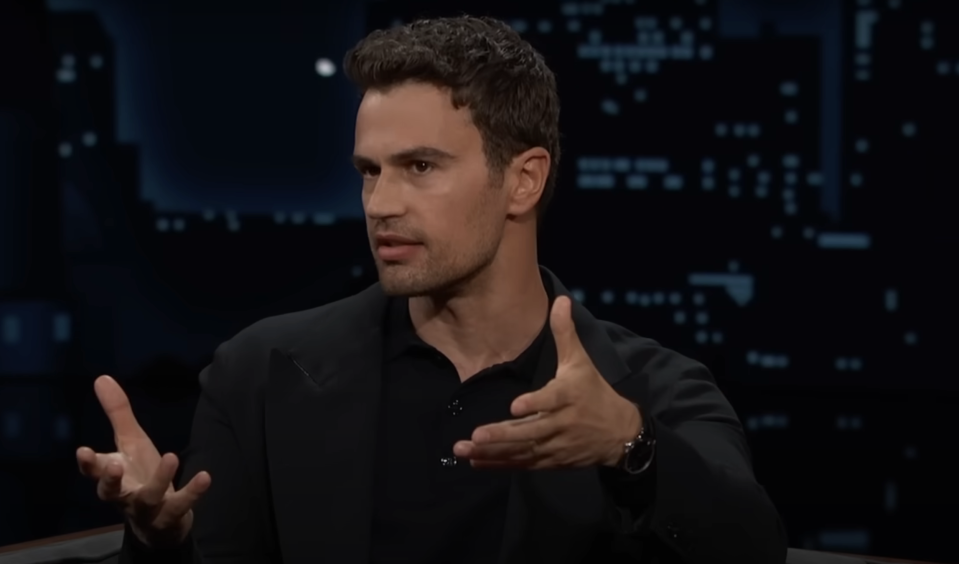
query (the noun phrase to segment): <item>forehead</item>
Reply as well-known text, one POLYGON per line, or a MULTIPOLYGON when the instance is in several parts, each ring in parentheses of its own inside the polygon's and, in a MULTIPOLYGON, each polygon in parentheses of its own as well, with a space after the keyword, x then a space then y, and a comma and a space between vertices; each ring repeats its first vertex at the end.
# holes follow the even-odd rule
POLYGON ((355 137, 355 152, 372 157, 390 154, 410 148, 423 146, 440 148, 449 152, 462 153, 481 145, 481 137, 478 130, 473 124, 467 108, 454 109, 449 92, 428 84, 408 83, 384 91, 378 90, 368 91, 364 96, 357 115, 355 137))

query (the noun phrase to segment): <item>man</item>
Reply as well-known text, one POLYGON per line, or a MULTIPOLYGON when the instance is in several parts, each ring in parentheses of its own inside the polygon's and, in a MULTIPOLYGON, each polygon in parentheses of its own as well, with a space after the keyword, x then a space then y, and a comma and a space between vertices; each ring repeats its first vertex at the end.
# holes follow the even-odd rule
POLYGON ((101 377, 94 387, 116 433, 118 453, 98 454, 84 447, 77 452, 82 472, 97 480, 100 498, 120 505, 128 519, 122 562, 543 563, 682 562, 783 563, 787 542, 776 511, 752 473, 747 444, 735 413, 703 366, 615 325, 594 319, 537 260, 537 224, 553 190, 559 156, 558 101, 554 77, 538 54, 503 22, 466 17, 428 20, 371 34, 346 55, 345 70, 364 94, 356 120, 354 162, 363 180, 362 198, 380 283, 352 297, 315 309, 262 320, 222 345, 200 377, 202 389, 178 491, 171 485, 179 463, 174 454, 160 455, 136 422, 125 395, 113 379, 101 377))

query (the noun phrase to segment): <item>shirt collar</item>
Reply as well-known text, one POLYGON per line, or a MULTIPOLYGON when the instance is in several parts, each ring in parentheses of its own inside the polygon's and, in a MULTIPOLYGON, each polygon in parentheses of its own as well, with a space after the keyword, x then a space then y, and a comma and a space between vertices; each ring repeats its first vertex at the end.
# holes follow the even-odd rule
MULTIPOLYGON (((434 349, 417 335, 409 311, 409 299, 405 297, 390 297, 385 348, 386 360, 390 361, 409 351, 420 350, 426 351, 434 349)), ((556 350, 552 346, 552 336, 548 313, 542 329, 530 346, 514 360, 504 363, 513 371, 525 377, 531 377, 536 369, 542 356, 550 350, 556 350)), ((550 277, 543 274, 542 278, 549 300, 549 312, 555 297, 555 288, 550 277)))

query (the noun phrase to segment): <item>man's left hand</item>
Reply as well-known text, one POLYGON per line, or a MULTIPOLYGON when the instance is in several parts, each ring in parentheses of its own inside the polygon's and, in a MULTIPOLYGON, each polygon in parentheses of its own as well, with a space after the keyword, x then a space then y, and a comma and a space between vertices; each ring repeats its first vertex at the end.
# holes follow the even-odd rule
POLYGON ((511 413, 516 419, 477 428, 469 441, 459 441, 454 446, 454 455, 468 459, 475 468, 516 468, 537 469, 597 466, 615 466, 624 454, 624 445, 638 435, 642 427, 642 420, 638 408, 615 391, 596 369, 579 339, 571 315, 571 300, 567 297, 557 297, 550 312, 551 330, 556 344, 558 365, 555 378, 540 390, 522 395, 512 402, 511 413))

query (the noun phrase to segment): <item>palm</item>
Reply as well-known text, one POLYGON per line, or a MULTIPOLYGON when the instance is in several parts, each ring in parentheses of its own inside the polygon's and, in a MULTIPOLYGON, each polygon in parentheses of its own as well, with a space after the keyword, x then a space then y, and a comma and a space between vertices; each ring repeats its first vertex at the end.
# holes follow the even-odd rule
POLYGON ((151 477, 159 465, 161 458, 159 452, 147 436, 134 438, 117 439, 117 450, 114 454, 123 467, 124 472, 121 483, 121 496, 125 497, 135 494, 151 477))

